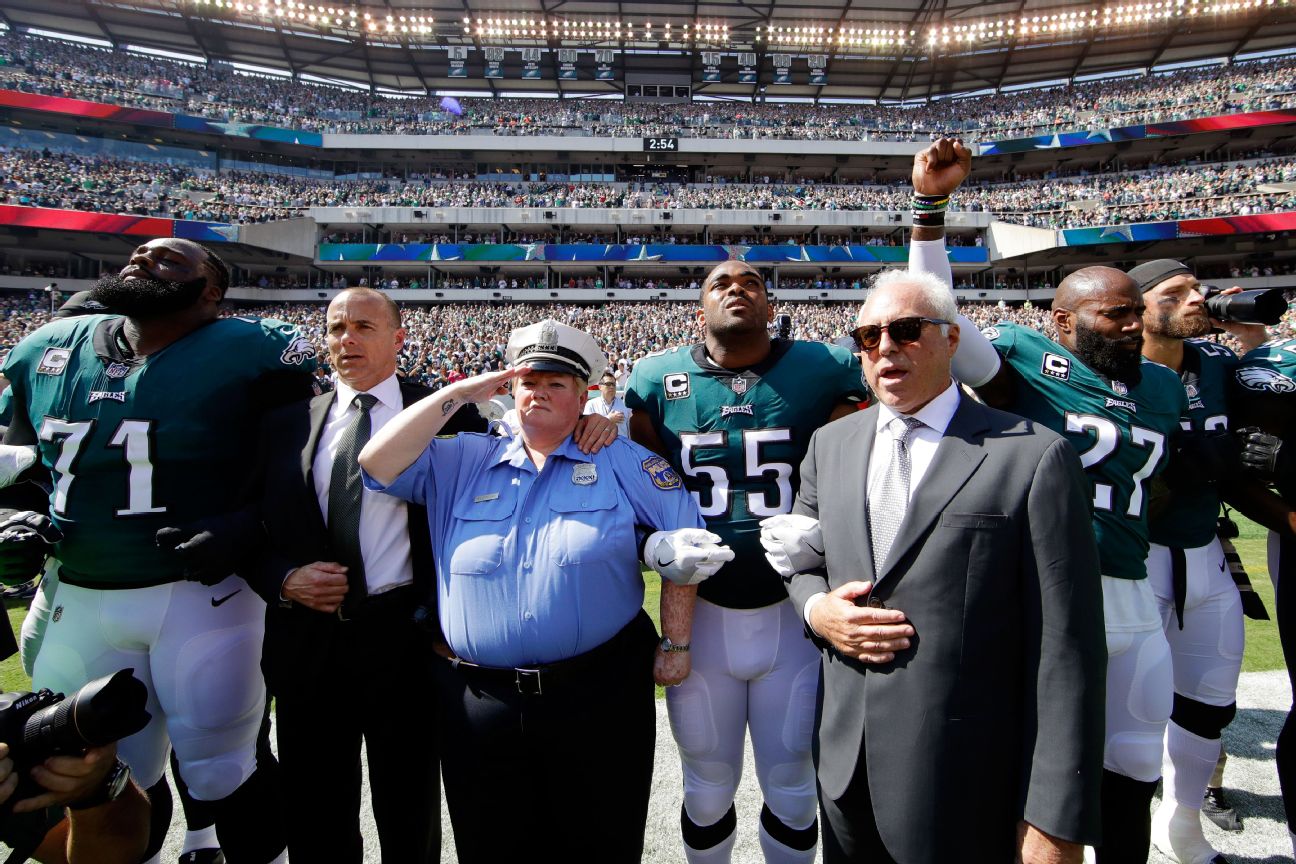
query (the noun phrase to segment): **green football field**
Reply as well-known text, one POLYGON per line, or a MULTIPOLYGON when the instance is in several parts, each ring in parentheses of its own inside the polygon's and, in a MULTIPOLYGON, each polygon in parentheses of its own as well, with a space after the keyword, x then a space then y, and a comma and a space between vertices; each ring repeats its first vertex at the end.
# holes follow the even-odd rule
MULTIPOLYGON (((1254 587, 1273 614, 1273 594, 1266 564, 1266 533, 1264 529, 1234 514, 1239 523, 1241 535, 1235 542, 1254 587)), ((1284 668, 1275 621, 1254 621, 1247 619, 1246 624, 1247 643, 1243 671, 1264 671, 1284 668)), ((5 691, 29 690, 30 682, 16 656, 0 663, 0 686, 5 691)), ((658 603, 660 584, 657 576, 648 570, 645 575, 647 585, 645 607, 656 623, 658 619, 658 603)), ((26 611, 25 606, 8 609, 11 624, 17 634, 26 611)))

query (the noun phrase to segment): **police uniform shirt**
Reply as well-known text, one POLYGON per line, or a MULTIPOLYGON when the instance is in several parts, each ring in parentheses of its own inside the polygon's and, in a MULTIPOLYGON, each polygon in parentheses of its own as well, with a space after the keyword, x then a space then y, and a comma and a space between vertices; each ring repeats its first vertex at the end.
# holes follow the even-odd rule
MULTIPOLYGON (((373 595, 414 582, 408 530, 407 508, 404 501, 366 488, 362 493, 359 537, 368 593, 373 595)), ((320 435, 313 463, 313 479, 321 513, 328 514, 331 473, 334 457, 343 434, 360 410, 352 404, 358 392, 339 380, 336 390, 336 397, 320 435)), ((370 412, 373 435, 402 410, 403 401, 397 376, 393 374, 367 392, 378 399, 370 412)))
MULTIPOLYGON (((479 433, 438 438, 384 491, 427 507, 436 565, 440 621, 449 646, 460 658, 491 667, 519 667, 568 659, 602 645, 629 623, 642 607, 644 593, 635 525, 661 530, 704 526, 696 504, 666 460, 621 437, 595 454, 581 454, 570 436, 547 458, 540 472, 528 457, 521 437, 500 438, 479 433)), ((370 489, 385 489, 366 473, 363 480, 370 489)))

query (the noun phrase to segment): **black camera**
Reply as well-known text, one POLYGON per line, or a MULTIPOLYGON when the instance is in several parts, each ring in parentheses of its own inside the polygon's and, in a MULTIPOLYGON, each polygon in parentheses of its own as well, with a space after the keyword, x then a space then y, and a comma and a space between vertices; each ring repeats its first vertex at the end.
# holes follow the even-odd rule
MULTIPOLYGON (((88 683, 70 697, 46 689, 24 693, 12 692, 0 694, 0 740, 9 745, 10 754, 20 775, 20 790, 28 783, 27 770, 54 755, 80 755, 90 748, 105 745, 140 731, 152 719, 145 707, 148 695, 145 685, 133 676, 133 669, 128 668, 88 683)), ((14 799, 25 797, 21 792, 14 795, 14 799)))
POLYGON ((1219 287, 1204 284, 1201 288, 1205 298, 1205 305, 1209 315, 1216 320, 1227 322, 1273 325, 1278 323, 1288 307, 1283 290, 1278 288, 1249 290, 1227 296, 1223 296, 1219 287))
POLYGON ((790 339, 792 331, 792 317, 788 314, 780 314, 775 316, 776 336, 779 339, 790 339))

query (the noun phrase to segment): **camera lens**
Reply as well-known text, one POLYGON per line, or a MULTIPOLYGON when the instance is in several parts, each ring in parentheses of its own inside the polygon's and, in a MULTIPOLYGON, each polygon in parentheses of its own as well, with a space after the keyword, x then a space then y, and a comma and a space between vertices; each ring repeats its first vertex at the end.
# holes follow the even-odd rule
POLYGON ((1287 304, 1282 289, 1257 289, 1226 296, 1217 294, 1207 297, 1205 305, 1211 317, 1219 321, 1276 325, 1287 310, 1287 304))
POLYGON ((24 724, 21 749, 26 762, 36 764, 53 755, 81 753, 89 748, 104 745, 140 731, 152 717, 146 710, 147 691, 143 683, 134 678, 132 669, 124 669, 113 675, 91 681, 70 697, 36 712, 24 724))

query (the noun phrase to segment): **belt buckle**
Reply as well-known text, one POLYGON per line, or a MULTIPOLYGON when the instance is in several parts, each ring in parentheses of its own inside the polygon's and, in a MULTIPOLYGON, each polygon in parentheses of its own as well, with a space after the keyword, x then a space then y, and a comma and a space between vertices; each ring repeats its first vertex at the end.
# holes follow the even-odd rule
POLYGON ((542 695, 541 670, 537 668, 531 668, 525 669, 517 668, 515 681, 518 692, 523 695, 542 695))

